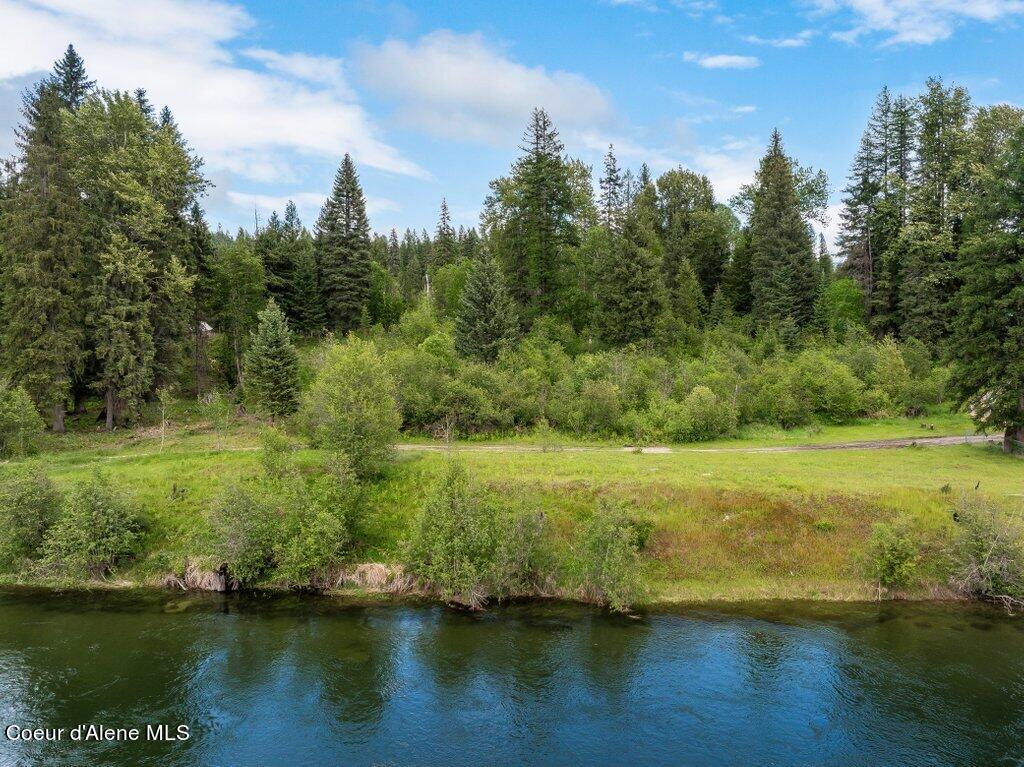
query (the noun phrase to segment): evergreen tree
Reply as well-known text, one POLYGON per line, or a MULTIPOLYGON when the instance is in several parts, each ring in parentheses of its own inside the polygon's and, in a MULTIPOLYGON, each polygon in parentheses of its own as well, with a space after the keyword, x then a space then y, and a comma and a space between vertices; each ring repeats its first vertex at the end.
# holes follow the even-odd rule
POLYGON ((274 417, 290 415, 297 410, 299 393, 299 363, 297 350, 293 344, 286 317, 271 297, 266 306, 258 315, 257 327, 246 350, 244 360, 246 397, 259 411, 274 417))
POLYGON ((600 221, 610 232, 618 233, 623 210, 623 202, 622 177, 614 152, 613 145, 609 144, 609 148, 604 160, 604 172, 600 180, 600 192, 599 203, 600 221))
POLYGON ((151 269, 151 262, 148 254, 120 233, 115 231, 111 236, 109 247, 99 258, 99 272, 90 290, 88 321, 94 345, 94 352, 98 365, 97 390, 104 396, 107 429, 136 417, 141 400, 149 390, 153 379, 154 344, 150 315, 151 292, 148 285, 151 269))
POLYGON ((315 250, 319 267, 328 325, 344 333, 359 327, 366 320, 372 284, 369 225, 366 214, 365 201, 353 161, 347 152, 337 172, 331 196, 324 205, 317 223, 315 250))
POLYGON ((741 314, 751 313, 753 305, 752 284, 753 279, 751 258, 750 235, 749 227, 741 230, 736 239, 732 254, 726 268, 721 286, 722 291, 735 311, 741 314))
POLYGON ((957 289, 956 254, 961 238, 962 217, 960 207, 954 203, 965 187, 969 144, 968 123, 971 111, 969 96, 962 87, 945 87, 940 79, 931 78, 918 106, 919 118, 918 159, 910 205, 909 222, 902 232, 900 246, 903 258, 899 297, 903 336, 916 338, 936 349, 949 330, 950 302, 957 289))
POLYGON ((1001 428, 1004 432, 1003 449, 1008 452, 1024 446, 1024 127, 1020 127, 990 168, 979 180, 979 192, 965 223, 969 236, 960 254, 959 275, 963 284, 951 305, 954 310, 952 354, 955 361, 953 383, 962 400, 969 404, 976 420, 984 426, 1001 428))
POLYGON ((648 238, 634 214, 626 217, 621 235, 614 238, 611 246, 597 264, 597 289, 598 312, 597 323, 605 340, 612 344, 627 344, 651 339, 664 315, 667 303, 661 262, 648 246, 648 238))
POLYGON ((505 287, 501 270, 485 248, 473 265, 461 294, 461 302, 455 321, 455 340, 456 348, 460 354, 491 362, 496 359, 503 345, 514 340, 518 332, 518 322, 514 304, 505 287))
POLYGON ((831 281, 834 274, 834 266, 827 244, 824 234, 819 234, 818 243, 818 269, 820 277, 826 282, 831 281))
POLYGON ((63 57, 55 63, 53 75, 51 79, 60 100, 65 108, 73 111, 79 107, 95 86, 95 81, 88 79, 86 74, 84 61, 77 53, 73 46, 69 44, 63 57))
POLYGON ((401 249, 396 230, 392 227, 388 240, 387 270, 397 279, 401 279, 402 267, 401 249))
POLYGON ((706 302, 696 274, 688 259, 684 258, 677 264, 677 271, 670 294, 672 311, 676 318, 694 327, 700 327, 703 323, 703 316, 706 310, 706 302))
POLYGON ((235 239, 219 244, 211 264, 214 303, 217 307, 216 328, 224 336, 228 354, 226 376, 235 383, 244 386, 244 356, 251 334, 256 326, 259 312, 264 307, 266 299, 265 279, 262 262, 255 253, 252 239, 241 229, 235 239))
POLYGON ((788 319, 800 329, 811 320, 818 286, 816 261, 808 228, 802 217, 790 160, 783 152, 780 133, 774 131, 767 154, 761 160, 756 183, 750 225, 751 269, 752 274, 751 289, 754 315, 760 322, 781 324, 788 319))
POLYGON ((8 186, 10 196, 0 211, 0 335, 3 366, 30 394, 37 405, 50 413, 53 431, 64 432, 66 406, 85 354, 82 314, 83 298, 79 200, 67 170, 70 161, 62 126, 63 101, 57 87, 48 79, 25 96, 23 108, 24 124, 16 131, 19 154, 12 166, 8 186))
POLYGON ((457 244, 454 231, 451 225, 451 221, 446 199, 442 199, 438 223, 432 251, 432 271, 456 262, 457 257, 457 244))
POLYGON ((486 202, 484 215, 492 244, 504 265, 511 291, 516 299, 527 311, 528 319, 553 310, 559 302, 558 288, 564 247, 578 242, 577 216, 571 167, 562 156, 563 148, 556 129, 544 109, 535 109, 524 138, 523 154, 515 163, 510 176, 491 182, 492 193, 486 202))
POLYGON ((736 220, 727 208, 715 204, 712 186, 708 177, 679 168, 667 172, 657 179, 657 229, 664 239, 666 279, 670 289, 674 289, 674 281, 680 261, 688 260, 696 274, 705 299, 709 299, 720 282, 729 259, 730 231, 736 220))
POLYGON ((714 292, 708 311, 708 324, 712 327, 716 327, 724 323, 730 318, 732 311, 729 301, 720 285, 714 292))
POLYGON ((291 287, 292 322, 296 332, 308 336, 322 329, 325 324, 324 306, 319 281, 319 274, 312 240, 304 230, 296 241, 293 276, 291 287))

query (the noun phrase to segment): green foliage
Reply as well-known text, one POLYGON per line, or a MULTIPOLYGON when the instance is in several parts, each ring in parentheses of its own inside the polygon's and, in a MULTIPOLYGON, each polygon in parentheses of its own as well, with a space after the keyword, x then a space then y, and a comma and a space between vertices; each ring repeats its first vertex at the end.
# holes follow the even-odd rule
POLYGON ((298 354, 293 344, 285 316, 272 298, 258 317, 258 326, 245 353, 245 388, 246 398, 258 412, 265 413, 272 417, 285 416, 295 412, 298 406, 299 384, 298 354))
POLYGON ((244 383, 244 361, 245 351, 258 322, 259 313, 265 305, 266 290, 264 269, 249 237, 241 233, 236 239, 217 248, 210 264, 211 278, 211 292, 218 311, 214 319, 216 331, 222 334, 228 357, 228 379, 236 384, 244 383))
POLYGON ((306 481, 296 480, 289 489, 290 502, 282 524, 276 551, 276 577, 293 588, 323 590, 333 585, 336 580, 336 569, 347 553, 351 542, 350 526, 358 498, 358 488, 346 456, 342 454, 333 457, 328 470, 306 481))
POLYGON ((42 553, 43 544, 48 531, 57 518, 62 502, 62 495, 47 475, 37 472, 23 471, 6 475, 0 489, 0 569, 16 570, 28 560, 37 559, 42 553))
POLYGON ((865 325, 865 298, 863 292, 856 281, 850 278, 842 278, 825 282, 818 294, 814 309, 815 322, 823 332, 834 338, 843 338, 853 327, 865 325))
POLYGON ((373 283, 370 250, 370 235, 364 196, 351 155, 346 153, 337 171, 331 195, 322 208, 316 227, 315 250, 322 277, 321 287, 326 305, 327 325, 343 333, 361 327, 369 317, 369 304, 373 283))
POLYGON ((280 510, 266 487, 259 483, 229 483, 216 500, 211 511, 211 527, 214 541, 213 552, 219 563, 240 587, 250 587, 259 583, 270 573, 275 563, 275 553, 281 519, 280 510))
POLYGON ((485 249, 473 265, 463 290, 455 324, 455 344, 459 353, 493 363, 503 346, 514 340, 518 333, 518 324, 515 307, 507 293, 499 267, 485 249))
POLYGON ((595 509, 582 531, 579 549, 584 575, 584 586, 593 598, 617 612, 627 612, 641 595, 641 559, 640 554, 645 538, 645 529, 618 504, 602 500, 595 509))
POLYGON ((45 427, 31 398, 22 386, 12 386, 7 382, 0 380, 0 458, 21 457, 34 452, 39 438, 45 427))
POLYGON ((108 476, 97 474, 74 488, 67 499, 56 523, 49 529, 44 542, 44 562, 67 574, 88 574, 94 576, 103 576, 135 557, 140 549, 143 526, 132 499, 116 488, 108 476))
POLYGON ((328 352, 322 368, 301 401, 300 422, 311 444, 315 447, 344 452, 350 458, 356 477, 363 478, 379 474, 390 462, 401 419, 395 397, 394 379, 373 343, 350 337, 346 343, 333 346, 328 352))
POLYGON ((644 228, 635 215, 628 215, 623 225, 622 233, 612 239, 610 246, 601 255, 596 265, 597 299, 598 310, 597 323, 602 336, 609 344, 651 341, 664 317, 668 304, 661 260, 651 247, 650 238, 653 234, 644 228))
POLYGON ((921 558, 918 543, 912 530, 906 522, 891 523, 876 523, 873 527, 869 545, 870 564, 873 577, 881 587, 888 589, 898 589, 910 586, 915 575, 921 558))
POLYGON ((802 329, 811 319, 818 285, 816 260, 807 225, 804 219, 792 162, 783 152, 780 133, 774 131, 767 154, 762 158, 753 189, 752 208, 750 213, 751 287, 754 315, 760 322, 780 324, 789 319, 802 329))
POLYGON ((477 609, 483 607, 488 599, 535 592, 542 567, 543 556, 544 518, 538 515, 514 514, 498 508, 472 481, 462 465, 452 461, 447 466, 430 493, 406 550, 406 562, 411 572, 438 592, 443 599, 477 609))
POLYGON ((951 582, 963 595, 999 602, 1009 608, 1018 608, 1024 604, 1024 525, 1019 514, 985 499, 971 499, 964 497, 957 503, 954 513, 956 532, 951 552, 951 582))

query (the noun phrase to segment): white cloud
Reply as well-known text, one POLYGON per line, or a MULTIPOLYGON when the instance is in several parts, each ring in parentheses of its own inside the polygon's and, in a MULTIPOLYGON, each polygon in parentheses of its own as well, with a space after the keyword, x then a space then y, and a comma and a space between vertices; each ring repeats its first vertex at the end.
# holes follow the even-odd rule
POLYGON ((688 51, 683 54, 684 61, 695 63, 704 68, 713 69, 749 69, 759 67, 761 63, 757 57, 741 55, 725 54, 707 54, 688 51))
POLYGON ((273 50, 257 48, 251 48, 242 52, 248 57, 260 62, 270 71, 291 77, 297 80, 330 86, 350 99, 355 99, 354 94, 348 87, 343 74, 342 61, 337 58, 325 56, 317 56, 300 53, 283 54, 273 50))
POLYGON ((886 35, 886 44, 929 44, 949 38, 957 26, 968 21, 991 23, 1008 20, 1012 17, 1024 14, 1024 1, 1020 0, 810 0, 816 9, 824 13, 844 12, 851 17, 851 25, 845 30, 832 36, 852 43, 867 34, 878 33, 886 35))
MULTIPOLYGON (((281 216, 289 200, 294 202, 301 218, 306 227, 311 228, 325 200, 325 195, 320 192, 305 191, 284 195, 277 195, 232 191, 228 191, 227 200, 235 207, 248 211, 258 210, 266 216, 275 211, 281 216)), ((368 214, 373 215, 383 212, 400 210, 400 206, 394 201, 384 198, 369 196, 366 201, 368 214)))
POLYGON ((348 150, 361 164, 389 172, 424 177, 428 174, 383 140, 377 127, 344 85, 339 61, 251 48, 245 56, 262 64, 257 70, 243 65, 231 48, 254 22, 238 4, 189 0, 155 0, 143 4, 126 0, 0 0, 0 16, 4 21, 5 43, 0 48, 0 80, 48 70, 71 41, 85 60, 89 74, 105 87, 121 89, 147 88, 152 103, 169 105, 186 136, 212 169, 222 169, 261 180, 279 178, 295 154, 337 159, 348 150))
POLYGON ((544 107, 558 126, 606 124, 612 117, 610 99, 600 88, 578 74, 527 66, 510 59, 503 48, 490 44, 479 34, 462 34, 441 30, 426 35, 413 43, 392 39, 378 46, 361 46, 354 57, 365 85, 395 100, 398 120, 440 136, 501 144, 520 133, 533 107, 544 107))
POLYGON ((757 111, 757 107, 752 105, 740 105, 732 108, 731 111, 736 114, 748 114, 753 113, 757 111))
POLYGON ((763 38, 755 35, 751 35, 744 38, 746 41, 754 44, 767 45, 778 48, 794 48, 806 46, 817 33, 815 30, 806 29, 792 36, 777 38, 763 38))

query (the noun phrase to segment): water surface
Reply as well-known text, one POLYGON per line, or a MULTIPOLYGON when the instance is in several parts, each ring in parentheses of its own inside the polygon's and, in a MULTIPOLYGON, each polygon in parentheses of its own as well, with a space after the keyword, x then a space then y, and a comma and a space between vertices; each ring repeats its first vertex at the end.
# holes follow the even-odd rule
POLYGON ((984 608, 955 605, 762 604, 653 613, 636 620, 568 604, 520 604, 473 616, 434 606, 346 607, 330 600, 134 592, 53 595, 37 592, 0 592, 0 724, 70 728, 80 723, 143 728, 148 724, 188 725, 192 736, 185 742, 75 743, 13 743, 0 735, 0 765, 625 765, 1016 765, 1024 760, 1024 621, 984 608))

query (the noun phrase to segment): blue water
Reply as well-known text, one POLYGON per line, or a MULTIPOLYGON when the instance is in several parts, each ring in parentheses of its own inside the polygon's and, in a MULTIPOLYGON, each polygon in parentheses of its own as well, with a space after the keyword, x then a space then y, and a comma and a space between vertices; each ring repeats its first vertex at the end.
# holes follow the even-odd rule
POLYGON ((0 724, 69 728, 84 722, 126 727, 160 723, 191 728, 187 742, 29 743, 0 739, 0 765, 16 765, 817 765, 995 765, 1024 764, 1024 622, 993 610, 959 605, 834 605, 778 603, 654 613, 636 619, 613 617, 585 607, 546 603, 512 606, 474 616, 434 606, 345 607, 329 600, 150 593, 66 595, 0 592, 0 724))

